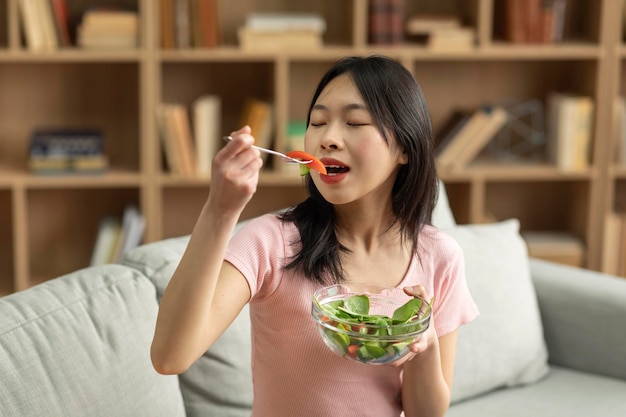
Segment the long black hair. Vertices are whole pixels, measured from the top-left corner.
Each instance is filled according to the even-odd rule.
[[[307,126],[309,125],[311,110],[324,88],[335,78],[344,74],[350,76],[364,100],[388,146],[394,138],[398,146],[408,157],[408,164],[401,165],[392,190],[392,210],[404,240],[410,241],[417,251],[418,238],[423,225],[431,223],[432,213],[437,199],[438,183],[433,146],[432,128],[428,108],[421,89],[413,76],[403,65],[388,57],[374,55],[366,57],[349,57],[340,59],[323,76],[312,98],[307,117]],[[286,265],[286,269],[301,269],[307,278],[322,284],[338,283],[344,279],[339,253],[350,251],[338,241],[335,232],[335,214],[333,205],[325,200],[308,175],[305,180],[309,195],[307,199],[283,213],[280,217],[285,221],[293,221],[300,232],[300,241],[291,244],[301,244],[301,251]]]

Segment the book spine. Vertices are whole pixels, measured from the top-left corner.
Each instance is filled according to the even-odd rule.
[[[388,8],[388,0],[369,0],[369,43],[373,45],[385,45],[391,43],[390,30],[390,22]]]
[[[388,0],[388,6],[389,32],[389,43],[393,45],[398,45],[404,43],[404,25],[406,0]]]
[[[64,47],[68,47],[72,45],[71,41],[69,29],[69,14],[68,9],[67,0],[51,0],[51,4],[54,17],[55,26],[60,45]]]

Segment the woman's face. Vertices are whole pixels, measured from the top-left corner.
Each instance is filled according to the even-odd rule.
[[[330,82],[321,93],[311,111],[310,122],[305,135],[305,150],[320,159],[327,168],[328,176],[311,171],[312,180],[324,198],[332,204],[343,204],[359,201],[365,198],[370,199],[377,204],[390,199],[392,188],[400,165],[407,163],[407,158],[395,144],[395,138],[390,138],[390,146],[386,143],[364,101],[349,75],[341,75]]]

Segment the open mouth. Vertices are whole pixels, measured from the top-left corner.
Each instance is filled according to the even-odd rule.
[[[327,165],[325,166],[327,173],[327,175],[330,176],[341,174],[349,171],[349,167],[345,166],[335,165]]]

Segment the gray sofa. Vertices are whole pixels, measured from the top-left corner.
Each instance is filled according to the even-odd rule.
[[[132,417],[185,416],[238,417],[249,416],[252,397],[248,314],[245,310],[214,346],[185,373],[177,377],[158,375],[150,366],[149,349],[160,297],[187,243],[187,236],[144,245],[127,254],[122,265],[106,265],[84,269],[0,299],[0,416],[48,417],[101,416]],[[482,314],[477,320],[460,329],[452,404],[448,416],[521,416],[613,417],[626,415],[626,280],[528,258],[515,219],[488,225],[455,225],[443,195],[434,222],[455,237],[465,252],[468,283]]]

